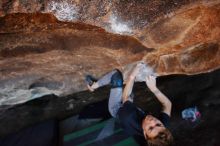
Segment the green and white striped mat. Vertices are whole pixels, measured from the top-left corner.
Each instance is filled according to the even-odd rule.
[[[110,119],[110,120],[105,121],[84,129],[71,133],[64,135],[63,140],[63,145],[66,146],[138,146],[138,145],[135,140],[131,137],[127,136],[124,132],[116,122],[113,121],[115,120]],[[110,124],[112,124],[115,126],[110,126]]]

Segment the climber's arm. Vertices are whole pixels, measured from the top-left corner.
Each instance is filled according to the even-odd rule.
[[[163,106],[162,108],[162,112],[163,112],[169,115],[170,117],[171,115],[172,104],[171,101],[157,88],[156,83],[156,77],[152,76],[147,76],[146,79],[146,83],[148,87],[154,94],[159,101],[162,105]]]
[[[130,95],[131,95],[135,79],[135,78],[139,72],[141,67],[143,64],[141,61],[140,63],[138,63],[132,71],[128,78],[127,83],[126,81],[126,85],[124,89],[122,97],[123,103],[124,103],[128,100]]]
[[[123,92],[122,99],[124,104],[127,100],[128,100],[130,95],[132,91],[135,78],[135,76],[131,75],[130,75],[127,82]]]

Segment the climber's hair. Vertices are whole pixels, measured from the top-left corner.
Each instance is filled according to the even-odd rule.
[[[173,137],[171,133],[168,129],[164,129],[164,130],[159,132],[158,135],[153,138],[149,138],[146,134],[145,136],[147,137],[148,146],[172,146],[173,144]]]

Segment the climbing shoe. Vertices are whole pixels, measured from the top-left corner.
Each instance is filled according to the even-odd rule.
[[[91,86],[92,86],[93,83],[97,81],[98,80],[93,77],[94,76],[88,75],[86,75],[86,76],[85,80],[88,85]]]

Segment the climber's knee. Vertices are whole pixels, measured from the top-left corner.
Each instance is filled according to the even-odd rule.
[[[111,86],[112,88],[121,87],[123,86],[123,76],[120,70],[116,69],[115,70],[116,72],[112,75],[111,80]]]

